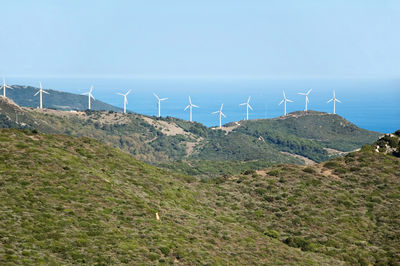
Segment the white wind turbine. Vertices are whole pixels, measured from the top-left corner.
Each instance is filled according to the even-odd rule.
[[[120,93],[116,93],[119,95],[123,96],[124,98],[124,113],[126,113],[126,105],[128,104],[127,95],[132,91],[130,90],[124,94]]]
[[[154,92],[153,94],[156,98],[158,102],[158,117],[162,116],[161,115],[161,101],[167,100],[169,98],[159,98]]]
[[[189,105],[185,107],[184,111],[186,111],[189,107],[190,113],[190,122],[192,122],[192,107],[199,108],[199,106],[192,104],[190,95],[189,98]]]
[[[37,93],[33,95],[35,96],[39,94],[40,98],[40,109],[44,108],[43,107],[43,93],[48,94],[50,94],[42,89],[42,85],[40,81],[40,88],[38,92],[35,92]]]
[[[226,117],[224,113],[222,112],[223,106],[223,104],[221,104],[221,106],[219,110],[211,113],[214,114],[219,114],[219,127],[221,130],[222,126],[222,116]]]
[[[249,111],[249,107],[252,111],[253,109],[250,105],[249,103],[251,98],[251,96],[249,96],[247,102],[243,103],[240,104],[240,106],[246,105],[246,120],[248,120]]]
[[[6,98],[6,88],[13,89],[11,86],[6,85],[5,79],[3,76],[3,85],[1,87],[3,90],[3,97]]]
[[[294,102],[291,100],[287,99],[284,90],[283,92],[283,99],[279,104],[280,106],[283,102],[284,104],[284,116],[288,115],[287,114],[286,110],[286,106],[287,102]]]
[[[91,86],[89,92],[86,92],[81,95],[88,95],[88,110],[92,109],[91,108],[91,97],[94,101],[95,99],[92,94],[93,88],[93,86]]]
[[[299,93],[297,94],[305,96],[305,110],[303,111],[307,112],[308,110],[308,104],[309,100],[308,96],[312,90],[311,88],[307,93]]]
[[[336,102],[341,103],[341,101],[336,98],[335,94],[335,90],[333,90],[333,97],[328,101],[326,102],[329,103],[333,101],[333,114],[336,114],[335,109],[335,104]]]

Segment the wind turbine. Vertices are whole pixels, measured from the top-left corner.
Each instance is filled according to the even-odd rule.
[[[333,101],[333,114],[336,114],[335,109],[335,103],[337,102],[341,103],[341,101],[336,98],[335,94],[335,90],[333,90],[333,97],[328,101],[326,102],[329,103]]]
[[[283,92],[283,99],[279,104],[280,106],[283,102],[284,104],[284,116],[288,115],[287,114],[286,110],[286,106],[287,102],[294,102],[291,100],[287,99],[284,90]]]
[[[6,98],[6,88],[13,89],[11,86],[6,85],[5,79],[3,76],[3,85],[1,87],[3,90],[3,97]]]
[[[48,94],[50,94],[42,89],[42,85],[40,81],[40,88],[38,92],[35,92],[37,93],[33,95],[35,96],[39,94],[40,98],[40,109],[44,108],[43,107],[43,93]]]
[[[124,115],[126,112],[126,105],[128,104],[127,95],[132,91],[130,90],[124,94],[120,93],[116,93],[119,95],[123,96],[124,98]]]
[[[307,93],[299,93],[297,94],[305,96],[305,110],[303,111],[307,112],[308,108],[307,109],[309,100],[308,96],[312,90],[311,88]]]
[[[251,98],[251,96],[249,96],[247,102],[243,103],[240,104],[240,106],[246,105],[246,120],[248,120],[249,109],[249,107],[252,111],[253,109],[250,105],[249,103]]]
[[[93,86],[91,86],[89,92],[86,92],[81,95],[88,95],[88,110],[92,109],[91,108],[91,97],[94,101],[95,99],[92,94],[93,88]]]
[[[185,107],[184,111],[186,111],[189,107],[190,113],[190,122],[192,122],[192,107],[199,108],[199,106],[192,104],[190,95],[189,98],[189,105]]]
[[[213,114],[219,114],[219,127],[221,130],[222,126],[222,116],[226,117],[224,113],[222,112],[223,106],[223,104],[221,104],[221,106],[219,110],[212,113]]]
[[[159,98],[154,92],[153,94],[156,98],[158,102],[158,117],[162,116],[161,115],[161,101],[167,100],[169,98]]]

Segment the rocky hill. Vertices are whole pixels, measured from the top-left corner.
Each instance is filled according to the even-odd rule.
[[[130,153],[138,159],[185,173],[204,176],[226,174],[234,174],[248,170],[262,168],[281,163],[310,164],[327,160],[332,157],[359,148],[366,143],[370,143],[377,139],[380,134],[359,128],[339,116],[316,112],[302,113],[294,113],[284,118],[246,121],[242,121],[225,125],[222,129],[208,128],[201,124],[168,117],[164,118],[149,117],[137,114],[125,114],[113,112],[89,111],[66,111],[20,107],[8,100],[0,99],[0,120],[3,127],[36,129],[42,132],[49,133],[91,137]]]

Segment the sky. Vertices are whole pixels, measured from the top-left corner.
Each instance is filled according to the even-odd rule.
[[[0,5],[1,18],[0,33],[3,37],[0,43],[0,76],[85,77],[215,77],[336,78],[351,77],[400,78],[400,1],[396,0],[305,0],[301,1],[273,0],[217,0],[188,1],[184,0],[109,1],[93,0],[80,1],[74,0],[42,0],[30,1],[1,0]]]

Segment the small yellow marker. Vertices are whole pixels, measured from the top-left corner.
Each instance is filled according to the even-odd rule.
[[[160,218],[158,212],[156,212],[156,219],[159,220],[160,220]]]

